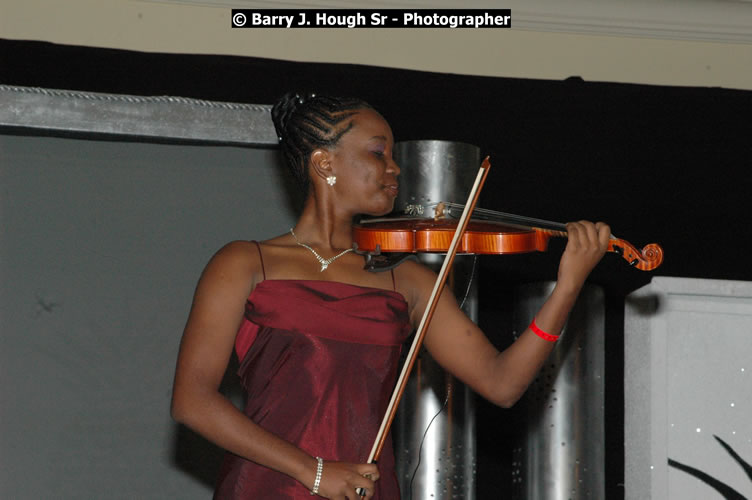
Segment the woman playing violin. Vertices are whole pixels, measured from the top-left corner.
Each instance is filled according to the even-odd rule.
[[[394,384],[401,344],[421,318],[437,275],[415,261],[406,261],[390,272],[374,273],[364,270],[362,257],[352,252],[352,220],[358,214],[383,215],[391,211],[398,191],[400,167],[392,160],[393,136],[386,119],[361,100],[288,94],[275,104],[272,114],[284,158],[308,194],[300,218],[291,230],[264,242],[230,242],[213,256],[200,278],[180,347],[173,391],[172,416],[228,451],[215,491],[215,499],[310,498],[311,493],[330,499],[357,499],[356,489],[364,488],[366,498],[389,500],[400,498],[390,442],[376,465],[365,463]],[[489,401],[508,408],[520,398],[548,356],[588,274],[605,253],[611,229],[606,224],[583,221],[567,225],[569,240],[561,259],[556,286],[528,329],[508,348],[500,353],[461,311],[449,290],[443,291],[423,343],[437,362]],[[247,405],[241,412],[217,390],[234,349],[241,365],[238,372],[247,395]]]

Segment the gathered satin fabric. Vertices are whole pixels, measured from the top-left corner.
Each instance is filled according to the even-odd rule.
[[[333,282],[302,280],[265,280],[258,284],[248,299],[245,319],[238,333],[235,348],[241,362],[238,374],[248,397],[244,413],[261,427],[298,447],[313,456],[320,456],[326,461],[366,462],[389,401],[396,378],[401,346],[411,331],[407,305],[401,294],[392,291]],[[214,499],[311,499],[309,490],[293,478],[232,454],[228,453],[221,469]],[[374,499],[395,500],[401,498],[395,472],[391,438],[388,438],[378,464],[380,478],[376,484]]]

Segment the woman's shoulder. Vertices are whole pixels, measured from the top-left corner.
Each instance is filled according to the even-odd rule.
[[[252,261],[258,257],[258,242],[254,241],[236,240],[228,243],[221,247],[215,254],[213,258],[231,263],[233,262],[237,264],[245,262]]]
[[[262,241],[252,240],[237,240],[227,243],[216,252],[206,268],[213,268],[224,274],[233,273],[245,277],[250,277],[254,283],[262,281],[265,275],[264,264],[264,256],[273,257],[282,248],[286,247],[284,235],[285,234]]]
[[[432,282],[436,279],[437,274],[427,266],[415,259],[407,259],[395,268],[395,272],[401,277],[409,278],[409,281],[415,281],[419,283]]]
[[[273,251],[275,247],[282,246],[280,242],[284,241],[284,235],[283,235],[264,240],[238,240],[232,241],[226,244],[217,251],[214,257],[232,264],[260,264],[263,251]]]
[[[398,287],[402,289],[403,295],[407,298],[409,303],[413,304],[417,302],[421,302],[431,291],[437,277],[436,273],[425,265],[414,259],[407,259],[394,269],[395,277]]]
[[[257,281],[256,276],[262,274],[262,263],[257,241],[252,241],[236,240],[228,243],[221,247],[212,257],[206,267],[205,274],[208,274],[225,279],[239,279]]]

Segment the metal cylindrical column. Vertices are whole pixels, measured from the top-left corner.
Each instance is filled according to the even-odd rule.
[[[519,493],[518,498],[530,500],[602,500],[605,496],[604,364],[605,311],[603,291],[598,286],[585,285],[572,311],[558,344],[542,369],[538,377],[528,390],[524,402],[528,417],[527,437],[515,451],[515,469],[513,480]],[[515,328],[519,333],[524,330],[553,289],[555,283],[539,283],[518,287],[515,301]]]
[[[475,409],[471,391],[444,371],[423,349],[416,362],[395,419],[393,436],[397,468],[403,498],[414,500],[430,500],[458,498],[471,500],[475,498]],[[465,203],[480,164],[480,151],[478,147],[462,143],[442,141],[410,141],[395,144],[394,157],[402,170],[399,177],[400,193],[395,206],[395,210],[402,211],[409,205],[423,205],[444,201]],[[457,256],[449,282],[459,302],[464,302],[463,310],[473,321],[477,321],[477,288],[475,284],[474,257]],[[421,255],[420,260],[436,270],[441,266],[443,255]]]

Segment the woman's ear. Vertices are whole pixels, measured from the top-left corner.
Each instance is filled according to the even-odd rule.
[[[334,175],[331,164],[331,154],[328,150],[319,148],[313,151],[310,157],[310,162],[312,170],[311,174],[324,180]]]

